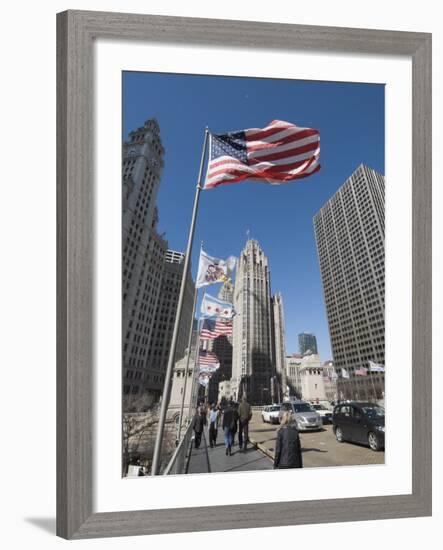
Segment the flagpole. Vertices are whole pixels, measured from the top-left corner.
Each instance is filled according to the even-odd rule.
[[[371,369],[371,365],[369,362],[369,371],[371,379],[373,389],[374,393],[374,401],[377,401],[377,395],[373,378],[373,371]]]
[[[195,194],[193,209],[184,262],[181,284],[174,326],[164,384],[161,405],[158,428],[157,433],[154,450],[151,475],[157,475],[159,471],[161,456],[161,452],[164,429],[169,401],[169,394],[176,350],[180,321],[182,311],[191,254],[199,201],[200,193],[202,189],[201,183],[209,133],[208,127],[206,128],[198,178]]]

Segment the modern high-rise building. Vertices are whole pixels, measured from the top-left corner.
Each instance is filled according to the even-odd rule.
[[[361,164],[314,217],[315,234],[335,368],[339,374],[343,368],[351,375],[349,379],[340,379],[342,393],[367,399],[369,377],[377,390],[377,398],[382,393],[384,384],[383,375],[354,376],[356,368],[367,368],[369,359],[379,364],[385,364],[385,289],[384,276],[385,246],[384,199],[385,183],[383,175]]]
[[[310,333],[302,333],[298,335],[299,351],[300,355],[305,355],[306,353],[317,354],[318,352],[316,336]]]
[[[273,398],[271,394],[275,372],[273,352],[271,290],[268,260],[257,241],[252,239],[247,241],[246,245],[239,258],[234,289],[234,306],[237,313],[233,321],[233,355],[231,389],[238,400],[245,392],[250,403],[256,405],[269,404]]]
[[[151,402],[158,400],[163,387],[165,371],[164,357],[169,346],[174,321],[182,270],[183,254],[168,250],[168,242],[157,232],[158,214],[156,204],[162,170],[164,151],[161,141],[158,123],[154,120],[149,120],[141,127],[129,133],[129,140],[123,144],[122,195],[122,328],[123,394],[137,396],[145,393]],[[192,299],[189,307],[189,296],[192,292],[193,284],[189,278],[182,320],[184,324],[189,316],[188,327],[191,320]],[[177,355],[184,352],[188,336],[180,335]]]
[[[284,398],[289,397],[286,368],[286,348],[285,333],[284,314],[283,299],[281,293],[277,293],[272,297],[273,319],[273,332],[276,379],[276,384],[274,384],[273,393],[273,401],[282,401]]]

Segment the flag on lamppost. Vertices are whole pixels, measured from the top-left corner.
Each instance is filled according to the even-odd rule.
[[[200,288],[211,284],[228,281],[231,273],[235,269],[236,261],[235,257],[231,256],[226,260],[221,259],[209,256],[208,254],[201,249],[200,253],[198,274],[195,287]]]
[[[233,318],[235,314],[233,304],[218,299],[207,294],[205,294],[202,301],[201,308],[201,312],[204,317],[212,317],[224,319],[229,320]]]
[[[260,180],[276,185],[289,181],[306,177],[316,172],[320,169],[319,159],[320,155],[320,138],[319,131],[315,129],[299,127],[289,122],[278,120],[274,120],[264,128],[254,128],[210,136],[209,159],[204,189],[211,189],[215,187],[248,179]]]
[[[360,367],[360,368],[355,370],[355,376],[366,376],[368,371],[369,370],[364,367]]]
[[[384,365],[378,364],[370,360],[368,361],[369,365],[369,371],[372,372],[385,372],[385,368]]]
[[[348,372],[345,368],[342,368],[341,371],[342,377],[349,380],[350,376]]]

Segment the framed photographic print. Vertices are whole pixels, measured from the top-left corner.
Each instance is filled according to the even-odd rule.
[[[58,15],[58,228],[57,533],[65,539],[300,524],[430,515],[431,509],[431,38],[429,34],[108,13],[69,11]]]

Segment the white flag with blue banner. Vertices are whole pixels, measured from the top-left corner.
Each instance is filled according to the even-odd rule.
[[[368,361],[369,365],[369,368],[370,372],[385,372],[385,368],[384,365],[378,364],[370,360]]]

